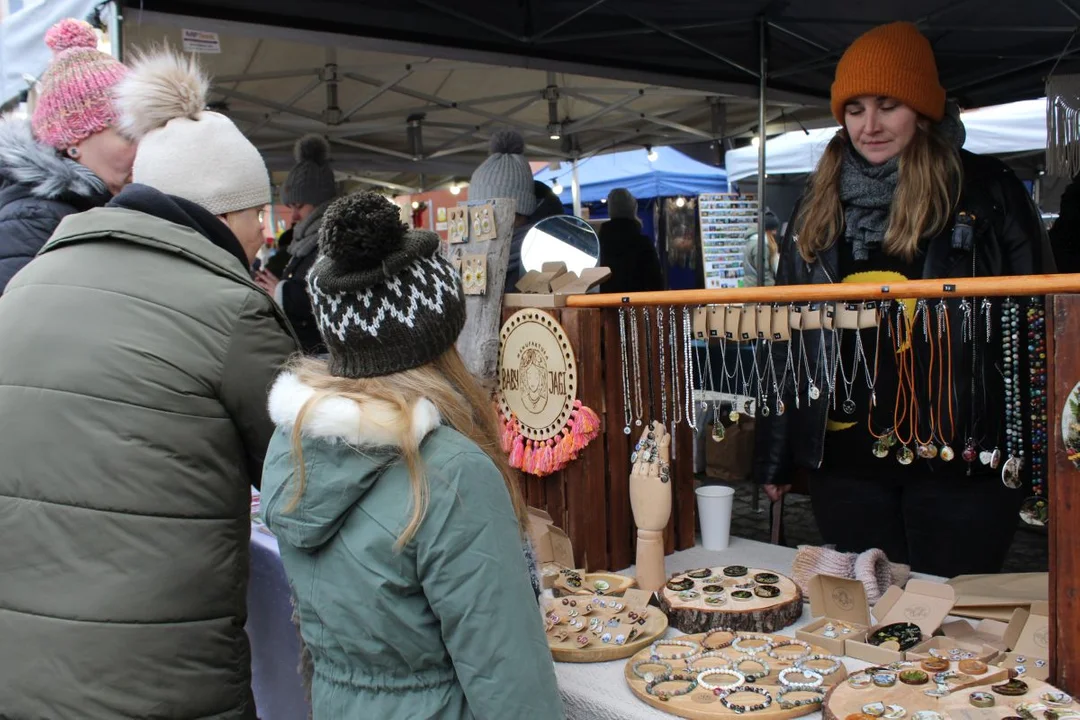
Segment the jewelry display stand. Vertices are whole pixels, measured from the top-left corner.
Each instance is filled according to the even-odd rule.
[[[599,593],[603,595],[620,595],[637,584],[635,579],[627,576],[610,573],[587,573],[580,575],[581,581],[580,587],[575,588],[569,582],[569,577],[564,573],[560,573],[559,577],[555,580],[553,589],[557,597],[568,596],[587,596]]]
[[[610,608],[597,607],[588,614],[577,618],[585,623],[585,628],[578,630],[569,627],[565,615],[569,608],[558,599],[554,606],[554,612],[559,613],[563,621],[547,631],[547,638],[554,660],[559,662],[578,663],[606,662],[626,658],[636,653],[664,636],[669,626],[667,617],[655,607],[649,608],[643,624],[635,625],[638,635],[624,644],[617,644],[614,639],[620,631],[618,626],[605,627],[603,631],[611,636],[606,644],[602,639],[603,633],[598,636],[589,629],[588,624],[592,618],[599,618],[606,623],[614,618],[624,622],[620,627],[627,628],[627,609],[617,610]],[[589,596],[575,596],[578,611],[585,607]],[[589,644],[583,647],[578,642],[578,637],[583,635],[589,638]],[[601,595],[600,600],[607,602],[620,600],[615,597]],[[556,632],[566,633],[565,640],[555,637]]]
[[[865,705],[881,702],[886,706],[896,706],[905,710],[904,720],[935,720],[971,718],[986,720],[1018,716],[1017,706],[1021,704],[1040,703],[1047,707],[1031,715],[1042,720],[1045,709],[1056,709],[1080,714],[1080,705],[1074,702],[1054,707],[1041,700],[1042,694],[1057,691],[1053,686],[1038,680],[1019,677],[1029,688],[1025,694],[1018,696],[1006,696],[993,692],[991,686],[1004,684],[1008,679],[1009,671],[991,666],[987,673],[962,683],[950,682],[951,693],[944,697],[937,698],[926,695],[925,690],[936,688],[933,679],[923,685],[907,685],[898,681],[893,687],[881,688],[874,685],[861,689],[852,688],[848,683],[837,684],[826,696],[823,712],[823,720],[843,720],[855,714],[861,714]],[[990,707],[977,707],[972,704],[971,695],[975,692],[984,693],[993,698],[994,705]],[[910,664],[911,669],[919,669],[919,663]],[[951,663],[951,669],[956,671],[957,663]],[[926,673],[933,678],[934,673]]]
[[[802,614],[802,592],[792,579],[769,570],[745,568],[747,574],[734,577],[725,574],[725,569],[731,570],[737,566],[709,568],[709,575],[704,577],[690,577],[688,573],[675,575],[659,593],[660,604],[669,617],[672,625],[683,632],[694,633],[720,628],[763,633],[775,632],[796,622]],[[759,597],[755,592],[759,585],[776,588],[780,591],[774,598]],[[776,577],[776,583],[759,583],[753,579],[759,575]],[[692,587],[683,590],[673,590],[671,584],[692,583]],[[705,591],[713,586],[723,586],[723,592],[710,595]],[[743,600],[731,594],[741,592],[753,593],[753,597]],[[710,596],[723,599],[721,605],[708,602]],[[689,572],[700,576],[705,569]],[[696,598],[681,593],[687,592],[696,593]],[[750,584],[749,588],[737,587]]]
[[[760,671],[761,667],[750,662],[755,656],[767,662],[770,670],[765,676],[745,684],[770,692],[772,703],[765,709],[740,713],[726,707],[714,692],[699,686],[689,693],[664,700],[646,691],[647,681],[634,672],[635,663],[644,663],[638,670],[664,673],[661,666],[648,663],[653,653],[651,646],[634,655],[626,664],[624,675],[631,690],[638,698],[653,707],[668,713],[693,720],[731,719],[742,715],[762,720],[786,720],[811,714],[819,710],[819,703],[783,709],[776,697],[782,688],[779,678],[780,672],[794,667],[794,661],[807,653],[804,647],[795,644],[792,638],[776,636],[752,636],[724,631],[716,631],[706,634],[680,636],[677,641],[697,643],[705,652],[718,648],[723,657],[705,657],[695,662],[689,675],[696,675],[704,670],[742,661],[749,672]],[[845,680],[848,674],[842,663],[826,660],[809,660],[805,666],[812,670],[827,670],[831,664],[839,663],[839,668],[831,674],[822,674],[822,688],[828,688]],[[767,638],[778,646],[772,651],[779,659],[760,653],[753,655],[741,653],[729,644],[740,637],[749,648],[765,645],[754,637]],[[755,704],[764,700],[747,692],[733,692],[729,699],[738,706]],[[822,696],[814,692],[793,690],[785,699],[800,701]],[[689,683],[676,680],[658,685],[655,689],[675,691],[686,687]],[[670,665],[677,674],[685,671],[687,661],[680,659],[659,661]],[[663,654],[675,654],[689,649],[681,646],[661,644],[658,649]],[[733,678],[717,675],[710,680],[717,684],[730,682]],[[826,655],[823,649],[811,645],[812,655]],[[802,676],[796,673],[796,680],[803,680]]]

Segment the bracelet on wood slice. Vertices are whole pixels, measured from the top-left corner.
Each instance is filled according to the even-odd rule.
[[[803,658],[796,662],[794,666],[799,669],[806,669],[815,671],[824,676],[829,676],[834,674],[840,670],[842,666],[842,662],[840,658],[829,655],[813,654]],[[825,668],[808,667],[808,663],[818,661],[827,661],[831,663],[829,667]]]
[[[723,706],[728,709],[737,714],[751,713],[766,709],[772,704],[773,700],[771,693],[765,688],[750,686],[745,686],[728,690],[713,691],[719,697]],[[764,701],[753,705],[736,705],[730,701],[730,697],[740,693],[754,693],[764,697]]]
[[[663,661],[647,659],[635,662],[632,666],[632,672],[639,678],[648,683],[652,682],[656,679],[670,677],[674,672],[674,668],[668,663]],[[654,666],[664,668],[662,676],[651,672],[642,672],[640,668],[643,666],[650,666]]]
[[[670,698],[689,694],[695,690],[698,686],[697,678],[692,675],[679,673],[675,673],[665,678],[656,679],[645,686],[646,693],[655,697],[659,700],[666,702],[670,700]],[[685,682],[689,684],[685,689],[672,690],[660,690],[656,689],[659,685],[671,682]]]
[[[699,686],[710,691],[721,690],[732,690],[746,684],[748,680],[744,674],[736,670],[729,668],[712,668],[701,671],[697,676],[697,681]],[[716,675],[720,675],[734,678],[734,682],[728,683],[709,683],[704,679]]]
[[[785,710],[814,705],[819,705],[823,704],[825,697],[825,690],[821,688],[805,688],[785,687],[777,694],[776,699],[780,707]],[[785,697],[791,693],[813,693],[816,697],[794,700],[787,700]]]

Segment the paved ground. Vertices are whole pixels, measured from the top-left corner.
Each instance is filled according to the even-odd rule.
[[[1017,520],[1019,529],[1005,563],[1004,572],[1042,572],[1048,570],[1047,533],[1030,528]],[[736,490],[731,529],[732,535],[766,542],[770,542],[769,520],[767,512],[768,500],[762,493],[761,500],[761,513],[755,513],[752,508],[753,486],[748,483],[731,484]],[[822,541],[813,518],[808,496],[790,495],[785,502],[784,527],[788,546],[795,547],[802,544],[820,545]]]

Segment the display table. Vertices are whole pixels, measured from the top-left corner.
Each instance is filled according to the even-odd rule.
[[[249,595],[248,633],[252,640],[253,687],[261,720],[294,719],[307,717],[306,703],[297,671],[299,652],[297,637],[290,619],[291,611],[288,588],[274,538],[252,528],[252,580]],[[623,676],[624,660],[614,662],[585,664],[555,663],[555,669],[567,716],[571,720],[602,720],[671,719],[672,715],[655,710],[634,697]],[[790,548],[732,537],[730,549],[716,552],[697,547],[669,555],[665,560],[668,575],[700,567],[741,564],[789,574],[796,550]],[[794,626],[782,630],[777,634],[793,636],[795,629],[810,622],[809,608],[805,606],[802,616]],[[856,660],[844,659],[849,671],[865,668],[867,664]],[[672,628],[667,637],[683,634]],[[821,713],[806,716],[812,720],[819,720]],[[632,567],[622,573],[633,574]]]

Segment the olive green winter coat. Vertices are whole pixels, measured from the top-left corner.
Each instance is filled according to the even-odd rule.
[[[215,245],[196,230],[131,210],[107,207],[65,219],[39,256],[10,282],[0,304],[0,604],[0,716],[6,720],[232,719],[255,717],[250,685],[250,651],[245,633],[251,482],[257,481],[272,428],[265,409],[266,392],[279,368],[297,347],[286,321],[269,296],[255,286],[237,256]]]

